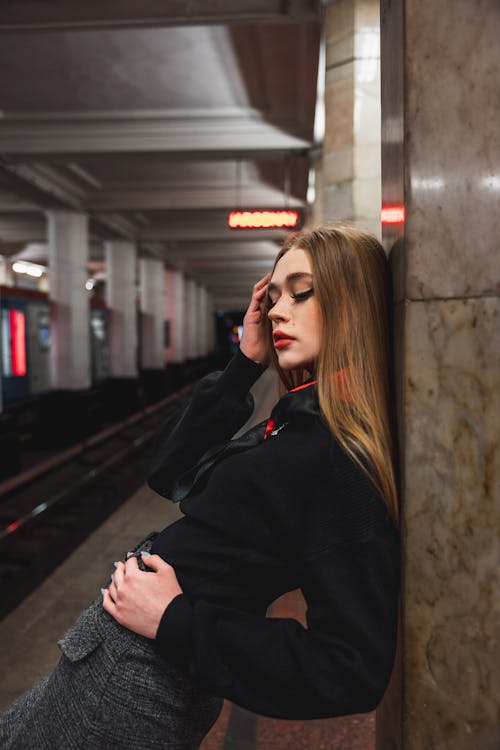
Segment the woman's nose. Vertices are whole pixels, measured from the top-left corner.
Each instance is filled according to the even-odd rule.
[[[290,316],[283,305],[281,305],[279,300],[268,312],[268,318],[272,321],[278,321],[289,320]]]

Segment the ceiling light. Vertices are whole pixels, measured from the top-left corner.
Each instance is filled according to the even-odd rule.
[[[24,261],[17,261],[13,263],[12,269],[15,273],[26,274],[37,278],[41,277],[44,271],[44,267],[42,266]]]

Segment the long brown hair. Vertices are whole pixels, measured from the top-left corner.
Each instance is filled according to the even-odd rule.
[[[299,232],[289,236],[278,253],[273,269],[284,254],[293,249],[303,249],[309,256],[312,268],[314,289],[321,313],[322,327],[322,341],[315,372],[321,413],[333,434],[343,448],[368,476],[384,503],[395,526],[399,529],[399,511],[395,476],[394,413],[391,402],[391,353],[389,323],[390,290],[387,259],[384,249],[373,235],[345,224],[336,224]],[[282,393],[302,383],[309,374],[304,370],[284,370],[280,368],[272,340],[272,328],[269,320],[268,332],[271,362],[280,376]]]

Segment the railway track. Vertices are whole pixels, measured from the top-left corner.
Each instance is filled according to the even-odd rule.
[[[63,453],[59,462],[53,458],[49,461],[45,472],[35,468],[27,473],[28,482],[10,481],[0,501],[0,620],[13,609],[37,586],[89,535],[145,482],[150,464],[152,447],[162,425],[187,399],[195,385],[191,384],[160,402],[151,406]]]

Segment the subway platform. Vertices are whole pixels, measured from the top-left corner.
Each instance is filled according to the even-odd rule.
[[[73,622],[78,614],[96,595],[107,576],[114,560],[121,559],[126,551],[151,530],[162,528],[178,519],[182,514],[177,505],[169,502],[144,486],[113,514],[89,537],[36,589],[0,623],[0,642],[4,645],[0,652],[0,710],[57,664],[60,653],[56,642],[61,633]],[[220,717],[201,745],[202,750],[329,750],[372,750],[375,745],[375,713],[323,720],[303,721],[280,720],[256,715],[226,700]],[[275,601],[267,616],[294,617],[304,623],[304,602],[299,591],[291,592]]]

